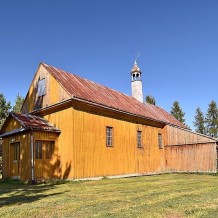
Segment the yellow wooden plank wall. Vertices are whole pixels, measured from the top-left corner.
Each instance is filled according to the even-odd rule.
[[[10,176],[10,160],[9,145],[9,138],[5,138],[3,139],[2,148],[2,155],[3,161],[2,159],[3,168],[2,175],[3,173],[3,178],[9,178]]]
[[[11,117],[8,121],[7,125],[3,126],[3,129],[0,131],[4,132],[8,132],[12,130],[17,129],[21,127],[20,123],[13,118]]]
[[[86,112],[70,108],[68,109],[54,113],[44,117],[46,119],[60,129],[61,129],[61,133],[57,140],[58,140],[58,146],[56,146],[56,162],[59,162],[59,177],[64,178],[73,178],[71,179],[103,176],[114,175],[139,173],[162,172],[164,171],[164,149],[158,149],[158,133],[162,133],[162,129],[149,126],[141,125],[111,118],[93,114]],[[114,143],[113,147],[106,147],[106,126],[110,126],[113,127],[114,137]],[[137,148],[137,130],[142,130],[143,148]]]
[[[182,129],[172,126],[167,125],[166,127],[165,125],[164,132],[165,132],[167,136],[165,140],[165,145],[172,145],[187,144],[198,143],[202,143],[213,142],[214,140],[202,135],[192,132]]]
[[[4,148],[3,149],[3,178],[10,178],[15,176],[19,176],[23,180],[31,180],[31,161],[30,138],[30,132],[24,133],[4,138],[3,143]],[[35,178],[59,178],[60,176],[59,169],[61,165],[58,165],[59,161],[58,150],[58,137],[56,133],[42,132],[34,132],[34,140],[45,141],[55,141],[55,150],[51,160],[45,160],[45,150],[43,150],[43,155],[43,159],[39,161],[34,158],[34,162]],[[15,143],[20,143],[20,155],[19,170],[19,174],[17,174],[17,164],[14,160],[14,149],[13,147]]]
[[[29,89],[23,105],[22,110],[23,113],[28,113],[33,111],[34,109],[35,104],[37,100],[37,85],[39,80],[45,78],[46,80],[46,96],[47,97],[43,98],[43,106],[48,105],[49,105],[49,99],[50,95],[49,90],[50,90],[49,81],[50,77],[48,73],[42,65],[40,65],[34,77]]]
[[[9,178],[15,176],[19,176],[23,180],[28,180],[31,178],[30,159],[30,140],[29,133],[21,133],[23,134],[11,136],[3,139],[3,178]],[[20,144],[20,156],[19,171],[19,175],[17,175],[16,164],[15,162],[14,164],[14,151],[13,147],[14,143],[16,143],[19,142]]]
[[[166,170],[166,172],[216,172],[217,168],[216,151],[216,144],[214,143],[209,143],[211,144],[204,143],[206,144],[195,144],[191,145],[175,146],[169,146],[165,147]]]
[[[69,109],[64,110],[45,116],[44,118],[61,130],[61,133],[55,142],[55,159],[53,163],[54,165],[55,163],[55,177],[64,178],[72,178],[73,176],[73,159],[72,161],[73,155],[73,133],[74,135],[73,128],[73,112],[72,108],[67,108]]]
[[[158,148],[158,133],[161,132],[161,129],[153,127],[141,125],[107,117],[96,115],[77,110],[73,110],[73,118],[74,122],[73,131],[73,155],[72,160],[75,171],[72,178],[82,178],[114,175],[139,173],[160,172],[164,171],[164,158],[163,154],[164,150]],[[113,147],[106,147],[106,126],[113,127],[114,135],[114,143]],[[142,131],[143,148],[137,148],[137,130]]]
[[[30,167],[31,159],[30,140],[30,133],[25,133],[27,134],[22,134],[20,137],[20,144],[21,166],[21,178],[24,180],[31,180],[28,178],[31,178],[31,165]]]
[[[54,152],[53,156],[52,154],[52,159],[46,159],[46,155],[45,144],[43,144],[42,151],[42,159],[36,159],[34,155],[34,169],[35,177],[39,179],[40,178],[58,178],[60,177],[59,168],[60,168],[59,163],[58,143],[58,135],[57,133],[45,132],[34,132],[34,141],[38,141],[45,142],[50,141],[55,143]]]
[[[34,132],[34,140],[47,141],[55,141],[55,151],[52,159],[39,161],[35,159],[35,176],[38,178],[69,178],[73,179],[115,175],[142,173],[156,173],[168,171],[170,172],[179,171],[189,172],[200,171],[212,171],[216,170],[216,145],[211,143],[177,146],[168,146],[177,143],[184,143],[184,136],[186,139],[186,143],[197,141],[202,143],[207,138],[173,127],[164,127],[164,129],[148,126],[95,114],[72,108],[63,110],[43,117],[62,131],[59,137],[56,133],[40,132]],[[30,180],[31,176],[30,133],[24,133],[3,139],[3,162],[4,166],[3,171],[4,178],[15,176],[12,147],[13,143],[20,142],[20,175],[23,180]],[[113,147],[106,147],[106,126],[113,127]],[[9,131],[18,128],[19,124],[12,118],[6,129]],[[143,148],[137,148],[137,130],[142,131],[142,140]],[[165,147],[159,150],[158,143],[158,133],[162,133]]]

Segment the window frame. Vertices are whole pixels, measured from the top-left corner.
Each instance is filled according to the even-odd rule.
[[[137,130],[137,148],[143,148],[142,139],[142,131],[141,130]]]
[[[158,133],[158,145],[159,149],[163,149],[164,145],[163,144],[163,140],[162,133]]]
[[[20,160],[20,143],[14,143],[12,144],[13,148],[13,161],[16,162]]]
[[[114,132],[113,127],[110,126],[106,126],[106,147],[113,147],[113,138]]]
[[[46,80],[47,79],[43,78],[38,80],[37,89],[37,95],[38,97],[42,97],[46,95]]]
[[[43,141],[35,141],[35,159],[40,160],[44,159],[43,158]],[[39,146],[40,145],[42,146]]]
[[[55,145],[54,141],[48,141],[44,142],[45,144],[45,159],[49,160],[50,158],[51,160],[54,153]]]

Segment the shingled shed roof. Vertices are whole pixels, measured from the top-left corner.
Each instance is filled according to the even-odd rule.
[[[29,130],[38,131],[42,131],[55,132],[60,133],[60,130],[49,123],[49,122],[42,118],[38,116],[27,114],[14,113],[10,113],[7,119],[11,119],[9,118],[12,117],[20,123],[21,127],[22,128],[12,130],[12,131],[4,133],[5,134],[0,135],[0,137],[3,137],[21,132],[23,132]],[[5,121],[4,126],[6,123]]]
[[[180,122],[170,114],[161,108],[147,103],[142,103],[131,97],[127,95],[104,86],[70,73],[64,71],[44,63],[42,64],[47,70],[63,87],[71,96],[73,98],[81,99],[90,102],[107,107],[139,116],[149,119],[155,120],[161,122],[178,126],[182,128],[188,128]]]

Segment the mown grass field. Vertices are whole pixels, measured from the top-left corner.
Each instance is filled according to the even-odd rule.
[[[218,176],[206,175],[182,174],[166,174],[164,175],[137,177],[133,178],[117,179],[105,179],[97,181],[61,182],[31,185],[23,184],[16,181],[0,181],[0,217],[171,217],[175,218],[184,217],[218,217]]]

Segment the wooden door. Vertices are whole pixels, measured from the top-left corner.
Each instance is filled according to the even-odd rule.
[[[15,143],[11,144],[11,176],[14,178],[20,178],[20,142]]]
[[[54,165],[52,161],[53,160],[54,146],[54,142],[52,141],[35,141],[35,147],[34,151],[35,155],[35,168],[34,166],[35,172],[35,177],[39,179],[42,178],[53,178],[54,176]]]
[[[43,172],[44,177],[48,178],[52,178],[53,177],[54,179],[54,171],[55,167],[53,162],[54,146],[54,142],[52,141],[45,141],[43,145],[44,147],[44,174]]]

